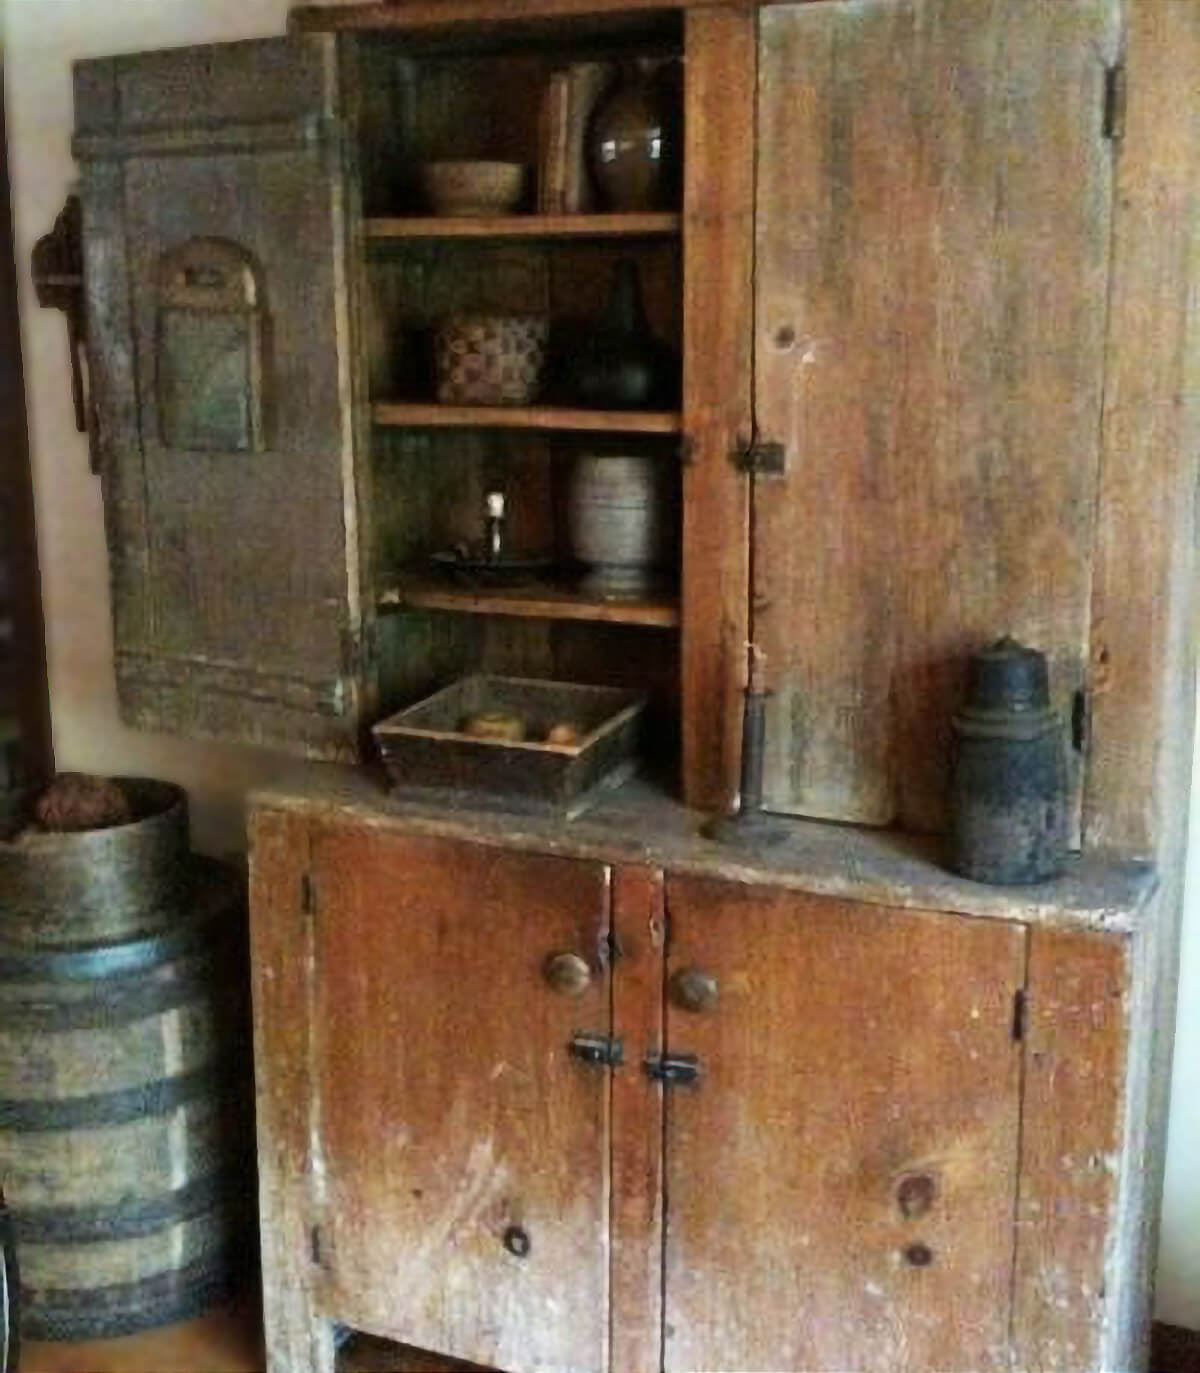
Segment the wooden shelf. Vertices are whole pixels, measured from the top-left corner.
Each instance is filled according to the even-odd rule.
[[[562,238],[667,237],[679,235],[682,216],[672,213],[613,213],[609,214],[521,215],[446,218],[424,217],[368,218],[365,222],[365,236],[372,241],[454,238]]]
[[[682,416],[676,412],[628,411],[606,411],[545,407],[488,407],[444,405],[433,403],[377,403],[372,406],[372,418],[375,425],[391,427],[512,428],[546,430],[655,434],[678,434],[682,427]]]
[[[666,598],[634,600],[604,600],[546,586],[496,589],[466,588],[414,574],[384,591],[380,596],[379,607],[383,612],[407,609],[441,610],[462,613],[636,625],[658,628],[673,628],[679,625],[679,608],[676,601]]]

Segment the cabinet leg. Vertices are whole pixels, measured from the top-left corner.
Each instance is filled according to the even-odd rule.
[[[277,1294],[274,1301],[264,1292],[264,1329],[267,1360],[267,1373],[335,1373],[336,1360],[333,1323],[327,1320],[314,1318],[308,1308],[307,1294]]]

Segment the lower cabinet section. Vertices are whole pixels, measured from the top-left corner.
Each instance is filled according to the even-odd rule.
[[[673,1373],[703,1370],[1007,1370],[1022,1048],[1013,1035],[1014,1005],[1025,978],[1025,930],[1018,925],[892,910],[725,882],[669,878],[667,886],[670,929],[667,1037],[669,1048],[697,1055],[704,1074],[697,1088],[671,1090],[666,1108],[665,1368]],[[697,1010],[686,992],[699,974],[717,991],[716,1005]]]
[[[1056,934],[1040,926],[817,897],[789,888],[410,833],[399,822],[260,809],[253,818],[253,933],[265,1299],[271,1373],[332,1373],[337,1324],[507,1373],[946,1373],[1019,1368],[1096,1373],[1106,1362],[1105,1263],[1118,1192],[1112,1162],[1120,1145],[1127,940],[1102,934]]]
[[[350,1325],[500,1368],[607,1368],[610,1168],[609,1068],[573,1057],[568,1047],[576,1035],[602,1045],[612,1033],[607,963],[608,889],[606,869],[601,865],[413,837],[379,843],[362,829],[322,831],[314,841],[312,874],[316,903],[313,1071],[319,1109],[319,1186],[314,1211],[330,1306]],[[547,985],[542,969],[554,957],[579,976],[564,994]]]

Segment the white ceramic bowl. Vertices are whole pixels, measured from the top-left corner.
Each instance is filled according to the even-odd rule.
[[[420,167],[420,185],[430,208],[436,214],[446,216],[483,216],[510,213],[520,203],[525,186],[526,168],[524,164],[511,162],[454,160],[426,162]]]

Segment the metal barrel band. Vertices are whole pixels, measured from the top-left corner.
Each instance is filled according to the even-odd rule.
[[[0,945],[0,981],[91,981],[121,977],[144,972],[205,947],[211,940],[223,912],[218,909],[208,911],[179,930],[143,939],[67,951],[47,951],[27,952],[10,945]],[[224,904],[227,909],[234,904],[228,898]]]
[[[22,1332],[29,1338],[61,1341],[114,1337],[194,1317],[234,1293],[244,1280],[244,1272],[229,1252],[220,1252],[184,1269],[135,1283],[90,1289],[23,1289]]]
[[[232,1065],[210,1064],[204,1068],[181,1076],[159,1080],[114,1092],[56,1100],[22,1100],[0,1099],[0,1128],[23,1130],[32,1132],[123,1124],[146,1117],[164,1115],[179,1106],[217,1092],[228,1079]]]
[[[226,941],[222,940],[203,959],[199,966],[169,980],[147,984],[143,977],[129,979],[126,988],[108,979],[98,984],[96,994],[76,1001],[63,1002],[32,994],[25,999],[0,1000],[0,1030],[40,1031],[49,1034],[73,1030],[117,1028],[180,1008],[209,994],[214,982],[213,957]]]
[[[11,1219],[17,1241],[28,1243],[91,1243],[136,1238],[155,1233],[171,1224],[182,1222],[216,1209],[234,1197],[239,1190],[246,1192],[244,1177],[237,1171],[226,1169],[201,1178],[187,1186],[154,1198],[102,1206],[37,1208],[13,1211]]]

